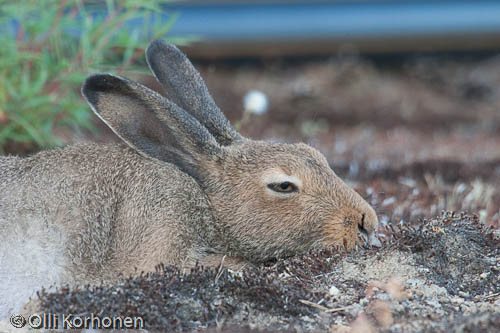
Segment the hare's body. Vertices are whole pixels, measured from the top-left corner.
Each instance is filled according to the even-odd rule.
[[[208,247],[213,235],[213,217],[205,195],[193,178],[182,172],[172,164],[144,158],[125,144],[98,145],[94,144],[80,144],[60,149],[45,151],[25,159],[13,158],[0,158],[0,193],[10,193],[0,198],[0,220],[33,221],[30,226],[19,227],[15,224],[6,223],[1,229],[14,227],[18,233],[17,238],[30,238],[30,234],[24,230],[28,227],[36,227],[48,233],[58,232],[65,235],[65,256],[68,263],[65,269],[84,281],[115,277],[120,273],[126,275],[138,270],[150,271],[161,262],[168,264],[181,264],[188,259],[188,250],[193,245]],[[0,237],[13,238],[10,232],[2,232]],[[156,258],[149,262],[153,251]],[[163,244],[159,249],[156,244]]]
[[[144,158],[124,144],[107,145],[81,144],[56,150],[46,151],[25,159],[9,157],[0,157],[0,204],[0,281],[0,314],[5,312],[2,306],[14,306],[16,302],[24,303],[40,286],[58,285],[62,283],[86,283],[104,280],[115,281],[118,277],[131,275],[136,271],[152,271],[158,263],[173,264],[189,264],[187,260],[198,261],[193,245],[201,251],[208,248],[213,228],[213,217],[205,196],[196,182],[172,164]],[[12,295],[10,302],[5,295]]]
[[[372,240],[378,221],[374,211],[363,199],[336,176],[321,153],[305,144],[270,143],[243,138],[232,127],[214,103],[197,71],[178,49],[157,40],[147,50],[147,61],[168,94],[168,99],[135,82],[112,75],[94,75],[87,80],[82,91],[95,113],[123,140],[122,144],[82,144],[39,153],[28,158],[0,157],[0,313],[0,317],[19,306],[40,287],[68,283],[76,284],[111,281],[143,271],[151,271],[160,263],[189,267],[198,262],[207,265],[225,264],[236,267],[246,263],[257,263],[331,245],[352,249],[357,240],[359,231],[368,234]]]

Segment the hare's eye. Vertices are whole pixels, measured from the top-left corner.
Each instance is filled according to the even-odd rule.
[[[268,184],[268,188],[269,188],[274,191],[278,192],[282,192],[286,193],[295,192],[297,191],[297,186],[294,184],[290,182],[284,182],[280,183],[276,183]]]

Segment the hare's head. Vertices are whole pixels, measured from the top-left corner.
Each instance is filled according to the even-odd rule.
[[[309,249],[333,245],[351,249],[358,239],[358,233],[373,234],[377,227],[378,221],[374,210],[354,191],[350,188],[333,172],[325,158],[319,151],[305,144],[285,144],[246,140],[223,147],[219,160],[209,163],[207,176],[201,181],[211,199],[214,210],[221,222],[227,227],[228,243],[231,249],[257,261],[303,252]]]
[[[379,222],[374,210],[333,172],[325,158],[319,151],[305,144],[293,144],[271,143],[244,138],[234,130],[215,104],[199,74],[189,61],[176,47],[156,40],[151,44],[146,53],[149,66],[168,94],[166,98],[139,84],[114,75],[96,75],[89,78],[83,88],[83,93],[97,115],[124,141],[143,155],[174,164],[195,179],[204,190],[213,208],[213,213],[222,243],[221,248],[231,255],[239,256],[254,262],[285,256],[331,245],[351,249],[357,242],[359,233],[366,234],[373,240]]]

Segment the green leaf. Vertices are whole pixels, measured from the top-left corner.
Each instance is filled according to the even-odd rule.
[[[178,14],[171,15],[167,22],[159,19],[165,0],[110,0],[100,1],[108,12],[102,17],[91,16],[91,12],[98,1],[76,0],[46,0],[42,1],[28,0],[0,0],[0,26],[7,27],[0,36],[0,108],[7,113],[8,122],[0,127],[0,153],[4,152],[2,147],[8,140],[34,144],[42,147],[61,144],[61,140],[54,135],[54,127],[74,130],[79,128],[94,129],[90,110],[80,95],[80,87],[89,73],[94,72],[107,71],[114,72],[118,65],[121,71],[146,73],[146,68],[136,66],[135,51],[146,47],[145,34],[161,38],[169,31]],[[126,30],[126,21],[140,18],[144,25],[132,31]],[[11,23],[13,19],[19,22],[23,33],[23,39],[16,39],[18,32],[13,30]]]

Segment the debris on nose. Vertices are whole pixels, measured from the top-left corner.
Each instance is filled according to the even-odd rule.
[[[366,230],[362,229],[360,229],[359,235],[363,241],[365,245],[376,247],[382,247],[382,245],[380,241],[377,237],[375,232],[368,233]]]
[[[380,241],[377,237],[375,233],[372,233],[368,235],[368,244],[375,247],[382,247],[382,245]]]

